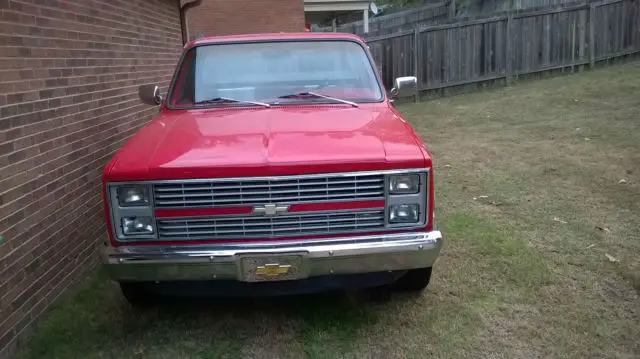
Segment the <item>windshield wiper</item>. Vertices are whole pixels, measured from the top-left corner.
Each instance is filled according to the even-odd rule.
[[[350,105],[354,107],[360,107],[357,103],[324,95],[313,92],[301,92],[297,93],[279,96],[278,98],[286,99],[293,98],[314,97],[326,99]]]
[[[256,105],[261,106],[267,108],[271,107],[271,105],[267,103],[260,102],[247,100],[239,100],[230,98],[222,97],[219,97],[211,99],[205,100],[195,102],[194,104],[198,105],[199,104],[203,104],[228,103],[243,103]]]

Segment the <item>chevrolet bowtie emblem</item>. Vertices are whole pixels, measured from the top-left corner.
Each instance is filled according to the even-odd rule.
[[[288,205],[265,204],[264,206],[257,206],[253,207],[253,213],[258,214],[262,214],[266,216],[275,216],[281,213],[284,213],[288,211],[289,207],[289,205]]]
[[[255,273],[258,275],[271,276],[277,276],[287,274],[291,268],[291,265],[281,265],[277,263],[270,264],[265,264],[264,266],[260,266],[256,267]]]

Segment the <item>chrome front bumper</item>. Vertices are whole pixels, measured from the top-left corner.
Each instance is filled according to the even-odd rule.
[[[266,258],[267,262],[288,256],[298,258],[295,280],[299,279],[327,275],[352,274],[413,269],[432,266],[439,254],[443,239],[440,231],[385,234],[354,237],[343,237],[319,240],[270,242],[264,243],[185,246],[134,246],[104,247],[102,253],[102,262],[110,277],[117,281],[178,281],[229,280],[250,281],[244,268],[247,258]]]

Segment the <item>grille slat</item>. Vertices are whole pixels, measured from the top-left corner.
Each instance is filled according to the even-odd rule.
[[[225,227],[237,227],[242,226],[246,227],[261,226],[265,225],[262,223],[242,223],[240,220],[239,223],[232,223],[218,224],[214,225],[218,228]],[[280,222],[271,222],[272,224],[277,225],[292,225],[298,226],[300,222],[294,219]],[[188,224],[189,228],[207,228],[212,226],[209,224],[197,224],[196,225],[197,221],[190,220]],[[178,224],[174,225],[163,225],[163,229],[169,230],[172,229],[179,229],[183,228],[187,224]],[[327,221],[320,219],[313,220],[305,219],[305,223],[323,223]],[[332,219],[332,221],[337,222],[341,222],[354,221],[353,219],[347,218],[343,218],[339,219]],[[368,218],[365,220],[373,221],[377,223],[378,220],[383,220],[383,215],[378,217],[374,217]],[[364,220],[360,220],[359,223],[365,223]],[[210,222],[211,220],[200,221],[203,222]]]
[[[369,186],[363,186],[356,188],[353,187],[349,188],[318,188],[304,189],[298,190],[298,193],[306,193],[327,192],[328,190],[337,192],[340,191],[346,192],[347,191],[353,192],[357,189],[358,190],[383,190],[383,185]],[[160,199],[171,198],[191,198],[195,197],[212,196],[210,195],[205,195],[197,193],[173,194],[163,194],[156,194],[156,198]],[[243,196],[250,195],[263,195],[266,193],[262,191],[247,191],[243,190],[242,193]],[[289,190],[277,190],[269,193],[273,194],[289,194],[293,191]],[[219,197],[232,196],[232,195],[220,194]],[[377,193],[377,191],[369,191],[373,192]],[[214,197],[217,195],[213,195]]]
[[[187,185],[183,190],[190,191],[226,190],[238,190],[250,186],[264,186],[264,184],[255,184],[247,183],[246,186],[238,185],[225,185],[222,183],[213,183],[209,185]],[[302,185],[307,186],[325,186],[327,185],[332,186],[357,183],[358,185],[373,184],[380,183],[382,179],[374,178],[369,179],[358,179],[357,181],[351,180],[329,181],[331,182],[324,181],[302,182]],[[166,185],[162,184],[155,190],[158,192],[163,192],[180,191],[183,189],[182,185]],[[283,181],[282,183],[276,181],[268,186],[272,188],[287,187],[297,187],[299,182],[293,181]]]
[[[251,197],[240,199],[210,199],[188,200],[189,205],[184,205],[186,201],[180,201],[160,200],[156,199],[156,208],[195,207],[224,206],[241,205],[259,205],[267,202],[290,203],[294,203],[314,201],[333,200],[345,200],[354,199],[354,196],[359,195],[363,197],[357,199],[382,199],[373,196],[379,192],[363,192],[365,193],[350,194],[320,195],[316,195],[280,197],[273,196],[269,197]],[[209,197],[205,195],[201,197]]]
[[[365,210],[316,214],[285,215],[276,217],[226,217],[163,219],[157,221],[159,235],[161,239],[220,239],[254,237],[270,238],[283,236],[339,233],[378,230],[384,229],[384,209],[378,210]]]
[[[280,179],[251,179],[235,181],[217,180],[177,183],[162,183],[153,185],[155,208],[196,208],[222,206],[247,205],[261,205],[268,202],[287,203],[291,204],[295,203],[340,200],[367,200],[384,198],[384,175],[372,174],[350,176],[330,175],[326,177],[288,177]]]

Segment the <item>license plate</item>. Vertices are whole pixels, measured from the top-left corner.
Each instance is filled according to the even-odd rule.
[[[289,255],[281,256],[266,255],[260,256],[241,257],[242,280],[249,282],[258,282],[279,281],[294,280],[304,278],[303,267],[304,256],[300,255]]]

